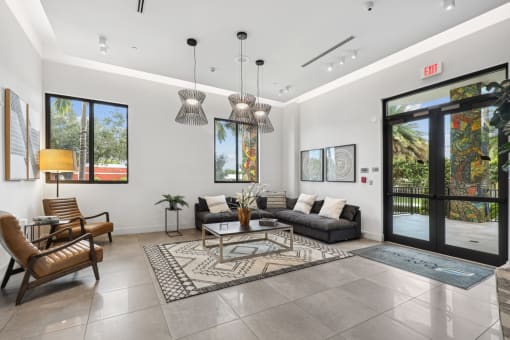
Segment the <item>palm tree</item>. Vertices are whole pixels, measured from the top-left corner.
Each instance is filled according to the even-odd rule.
[[[425,138],[423,138],[421,131],[418,130],[416,124],[410,123],[406,124],[398,124],[393,126],[392,140],[393,140],[392,146],[393,152],[396,157],[411,160],[417,160],[424,161],[428,160],[428,143]]]

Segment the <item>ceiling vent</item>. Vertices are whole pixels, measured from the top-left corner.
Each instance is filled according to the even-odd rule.
[[[306,67],[314,62],[330,53],[342,46],[355,39],[355,37],[353,36],[351,36],[346,39],[333,46],[332,47],[316,56],[302,65],[301,66],[302,68]]]

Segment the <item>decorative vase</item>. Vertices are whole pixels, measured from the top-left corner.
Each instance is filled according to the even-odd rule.
[[[245,226],[243,227],[249,226],[251,214],[251,210],[248,208],[238,208],[238,218],[241,226]]]

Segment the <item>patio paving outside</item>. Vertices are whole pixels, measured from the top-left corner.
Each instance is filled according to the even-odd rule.
[[[492,254],[498,254],[498,222],[487,222],[481,223],[453,220],[446,218],[445,233],[446,231],[446,244],[474,250]],[[410,237],[423,240],[429,240],[429,216],[417,214],[410,214],[406,215],[393,215],[393,230],[394,234]]]

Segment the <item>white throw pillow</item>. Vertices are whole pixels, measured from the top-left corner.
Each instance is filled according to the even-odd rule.
[[[309,214],[311,210],[317,196],[315,195],[310,195],[302,193],[301,193],[295,205],[293,210],[302,212],[306,214]]]
[[[326,197],[319,213],[320,216],[322,216],[338,220],[343,208],[347,202],[345,199],[340,199],[336,198]]]
[[[257,202],[256,203],[256,198],[249,204],[248,208],[253,209],[258,209]],[[236,197],[238,203],[241,197],[242,193],[238,193],[237,192]]]
[[[226,201],[225,195],[220,195],[218,196],[208,196],[204,197],[207,203],[210,213],[230,212],[229,206],[228,205]]]

